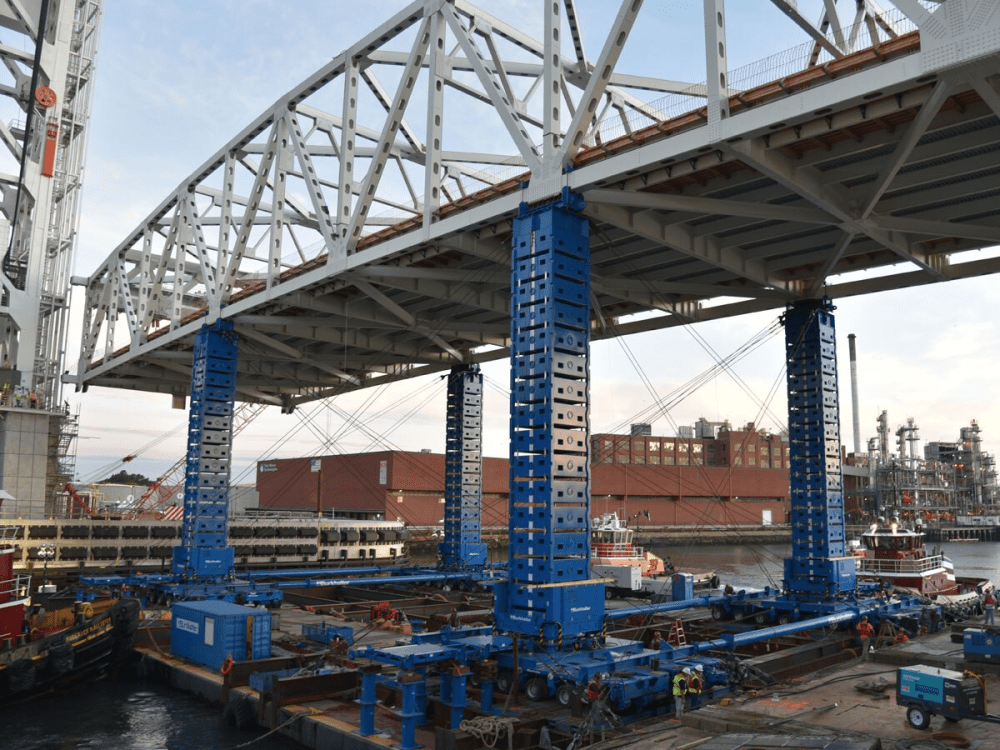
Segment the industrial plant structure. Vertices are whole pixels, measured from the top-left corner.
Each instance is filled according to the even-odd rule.
[[[934,527],[957,525],[996,525],[998,494],[995,457],[982,449],[981,430],[975,418],[967,426],[960,428],[958,441],[931,441],[925,444],[922,458],[918,455],[919,429],[912,417],[895,430],[897,453],[890,453],[890,430],[887,412],[883,411],[878,418],[878,435],[868,440],[868,453],[850,455],[845,466],[845,507],[848,523],[863,523],[879,518],[897,518],[908,525]]]

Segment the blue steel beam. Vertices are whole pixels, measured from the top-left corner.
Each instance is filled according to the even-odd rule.
[[[585,206],[579,197],[565,189],[560,200],[533,209],[522,203],[514,223],[511,268],[511,428],[509,518],[509,578],[496,587],[496,620],[501,631],[530,635],[552,642],[574,635],[601,631],[604,612],[604,584],[589,580],[589,513],[590,491],[589,441],[590,231],[588,220],[577,213]]]
[[[441,565],[445,568],[482,567],[487,562],[487,548],[481,540],[482,445],[483,376],[478,365],[458,365],[453,367],[448,377],[445,476],[444,540],[439,546]]]
[[[799,301],[789,306],[783,318],[785,328],[789,423],[792,556],[784,561],[785,588],[795,596],[831,599],[854,593],[857,585],[855,559],[846,555],[840,448],[840,433],[835,331],[833,306],[828,299]]]
[[[234,573],[234,550],[228,546],[227,525],[228,519],[233,406],[235,393],[238,338],[231,321],[220,319],[210,326],[204,324],[195,338],[189,419],[184,507],[180,546],[174,547],[172,571],[184,580],[221,579]]]

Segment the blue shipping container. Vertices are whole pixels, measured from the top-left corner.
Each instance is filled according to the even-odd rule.
[[[172,609],[171,642],[171,654],[214,669],[220,669],[227,657],[240,661],[271,658],[271,615],[267,610],[243,606],[221,601],[196,601],[192,602],[175,603]]]

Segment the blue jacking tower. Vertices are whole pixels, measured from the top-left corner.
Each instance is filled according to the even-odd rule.
[[[237,360],[237,336],[230,321],[219,320],[210,326],[204,325],[195,338],[187,448],[184,511],[180,545],[174,548],[172,572],[184,581],[210,581],[232,576],[234,569],[234,550],[228,546],[227,534],[233,413]]]
[[[565,189],[561,200],[532,209],[523,204],[514,223],[512,249],[511,354],[511,418],[508,580],[496,586],[496,620],[500,631],[537,637],[541,644],[560,644],[564,638],[601,631],[605,612],[603,583],[590,581],[589,522],[590,478],[589,459],[589,412],[590,250],[588,220],[577,213],[583,206],[582,200]]]
[[[835,330],[833,306],[828,299],[802,301],[790,305],[784,316],[789,420],[792,557],[785,559],[784,575],[788,593],[801,599],[820,598],[831,600],[854,593],[857,588],[855,558],[846,556],[840,441],[840,427]]]
[[[456,365],[448,375],[445,478],[444,542],[438,545],[441,566],[445,568],[464,568],[483,567],[487,560],[487,545],[481,542],[482,436],[483,377],[478,365]]]

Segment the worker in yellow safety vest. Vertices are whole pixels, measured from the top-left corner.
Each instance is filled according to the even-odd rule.
[[[701,703],[701,697],[704,687],[704,666],[698,663],[693,669],[693,673],[689,681],[688,693],[690,696],[690,703],[692,709],[699,707]]]
[[[674,701],[675,703],[675,717],[679,719],[682,714],[684,709],[685,697],[689,689],[689,681],[692,675],[691,669],[685,666],[682,671],[675,674],[672,681]]]

